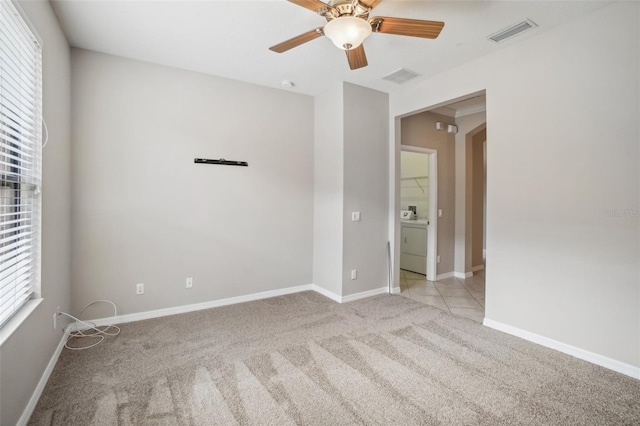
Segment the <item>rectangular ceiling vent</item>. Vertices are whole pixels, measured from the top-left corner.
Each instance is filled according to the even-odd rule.
[[[393,82],[397,84],[404,84],[409,81],[421,76],[421,75],[406,68],[402,68],[382,78],[385,80]]]
[[[518,23],[496,33],[488,37],[491,40],[498,43],[503,41],[516,35],[529,30],[536,28],[538,25],[528,18],[527,20]]]

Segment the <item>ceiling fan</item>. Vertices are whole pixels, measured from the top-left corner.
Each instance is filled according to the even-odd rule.
[[[350,68],[354,70],[368,65],[362,41],[373,32],[433,39],[437,38],[444,26],[444,22],[387,17],[375,17],[369,18],[369,12],[383,0],[330,0],[329,4],[316,0],[287,0],[295,4],[315,12],[326,19],[328,23],[323,27],[319,27],[271,47],[269,49],[277,53],[281,53],[322,36],[326,36],[339,48],[345,50]]]

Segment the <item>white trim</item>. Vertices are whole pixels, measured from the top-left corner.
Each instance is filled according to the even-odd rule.
[[[441,106],[443,107],[439,107],[429,110],[429,112],[435,113],[447,116],[453,118],[457,117],[456,116],[456,110],[452,108],[445,106]]]
[[[454,277],[454,272],[448,272],[446,273],[445,273],[437,275],[436,280],[437,281],[444,279],[450,278]]]
[[[473,272],[481,271],[484,270],[484,265],[476,265],[478,266],[473,266],[471,270]]]
[[[540,345],[592,363],[634,378],[640,379],[640,367],[635,366],[595,353],[570,345],[524,330],[492,320],[485,318],[482,324],[488,327],[526,340]]]
[[[357,300],[374,296],[382,294],[388,294],[388,287],[386,286],[380,288],[353,294],[345,296],[342,296],[340,303],[345,303]]]
[[[29,401],[17,423],[17,426],[22,426],[27,425],[34,410],[52,373],[55,366],[67,340],[68,336],[67,332],[63,332],[61,339],[40,379]]]
[[[469,278],[473,276],[473,272],[455,272],[454,275],[457,278],[464,279]]]
[[[400,151],[423,153],[428,156],[428,160],[429,190],[428,194],[429,222],[427,236],[426,279],[432,281],[437,280],[437,241],[438,219],[437,211],[438,207],[437,203],[438,197],[438,168],[437,149],[418,147],[407,145],[400,145]]]
[[[389,288],[388,286],[349,295],[341,296],[328,290],[318,286],[312,283],[311,289],[325,296],[338,303],[345,303],[369,297],[375,296],[381,294],[389,294]],[[392,294],[400,293],[400,287],[392,287]]]
[[[401,288],[399,287],[393,287],[391,293],[392,294],[400,294],[401,292]]]
[[[453,118],[458,118],[469,115],[477,113],[486,111],[486,100],[485,103],[471,106],[459,109],[456,109],[445,106],[443,106],[428,110],[428,111],[439,114],[447,116]]]
[[[428,153],[429,165],[429,175],[431,176],[429,180],[429,222],[427,240],[427,279],[436,280],[438,266],[437,262],[438,250],[437,246],[438,226],[438,161],[437,150],[431,149],[425,149]]]
[[[473,114],[486,111],[486,101],[485,99],[485,103],[471,106],[465,108],[459,109],[455,111],[455,118],[463,117],[464,116]]]
[[[314,284],[310,284],[262,292],[194,304],[173,307],[141,312],[111,317],[90,320],[98,326],[102,326],[112,324],[119,324],[144,320],[168,316],[224,306],[263,299],[305,291],[316,290]],[[67,326],[67,331],[71,332],[77,329],[83,329],[83,327],[76,328],[76,322]]]
[[[41,303],[45,299],[41,298],[36,298],[27,301],[2,327],[0,330],[0,348],[9,338]]]
[[[313,284],[312,283],[311,288],[312,290],[338,303],[342,303],[342,296],[339,295],[321,287],[317,285]]]
[[[346,296],[341,296],[314,284],[308,284],[276,290],[268,291],[241,296],[188,305],[178,306],[174,307],[117,316],[97,319],[87,320],[87,322],[91,322],[98,326],[102,326],[112,324],[120,324],[156,318],[191,312],[218,307],[259,300],[290,294],[306,291],[314,291],[338,303],[345,303],[381,294],[388,294],[388,286],[383,287]],[[80,330],[87,328],[81,325],[77,327],[76,323],[71,323],[66,328],[67,333]]]

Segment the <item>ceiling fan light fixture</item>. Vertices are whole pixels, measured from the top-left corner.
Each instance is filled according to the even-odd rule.
[[[348,50],[356,48],[369,36],[372,31],[371,25],[364,19],[351,16],[342,16],[328,22],[324,29],[324,34],[340,49]]]

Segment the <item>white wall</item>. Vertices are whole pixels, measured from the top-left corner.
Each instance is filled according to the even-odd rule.
[[[349,295],[388,286],[387,260],[388,186],[388,94],[344,82],[344,207],[343,216],[344,220],[343,283],[342,295]],[[361,222],[352,222],[350,214],[355,211],[361,211]],[[357,280],[350,280],[351,269],[356,269],[358,273]]]
[[[344,165],[344,120],[343,87],[341,82],[329,91],[315,97],[314,180],[313,277],[313,283],[337,295],[342,295],[343,245]]]
[[[423,152],[421,153],[409,151],[401,151],[401,178],[411,178],[424,176],[428,176],[428,159]]]
[[[400,210],[408,210],[408,205],[416,206],[418,218],[423,219],[428,219],[428,199],[429,195],[428,191],[429,187],[428,176],[428,156],[423,153],[419,153],[408,151],[401,151],[401,176],[400,187],[401,197]]]
[[[619,2],[495,53],[401,90],[390,97],[391,125],[395,124],[394,117],[487,89],[487,121],[490,131],[487,147],[487,229],[486,318],[592,352],[637,368],[640,364],[640,227],[638,216],[609,217],[604,210],[625,209],[637,212],[640,207],[639,193],[639,52],[640,4],[628,2]]]
[[[20,3],[24,11],[42,40],[43,54],[43,116],[48,125],[49,141],[43,152],[41,287],[43,301],[0,348],[0,425],[13,425],[18,421],[34,392],[38,383],[62,336],[62,326],[55,331],[52,327],[52,316],[58,305],[65,311],[70,311],[70,184],[70,78],[71,72],[69,46],[48,1],[25,1]]]
[[[111,299],[123,314],[196,303],[312,283],[313,181],[313,98],[187,71],[129,60],[83,50],[72,49],[73,82],[72,93],[73,117],[73,310],[95,299]],[[193,164],[196,157],[249,161],[249,167]],[[135,283],[145,283],[145,295],[135,296]],[[194,277],[193,289],[185,289],[185,277]]]
[[[358,293],[387,286],[387,272],[388,176],[388,96],[384,93],[347,83],[341,83],[325,93],[315,97],[314,218],[314,235],[313,272],[314,284],[331,292],[334,299]],[[361,212],[361,222],[352,222],[350,214],[355,211]],[[357,280],[351,280],[352,269],[357,269]]]

